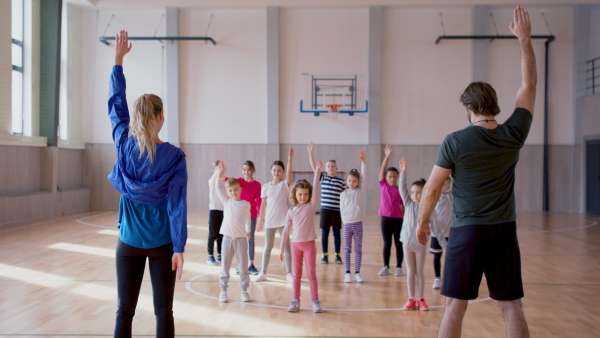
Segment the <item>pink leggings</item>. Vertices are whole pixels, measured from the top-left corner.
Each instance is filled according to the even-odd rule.
[[[307,275],[309,280],[312,299],[313,302],[319,300],[318,293],[318,283],[316,275],[316,245],[314,239],[313,241],[299,242],[292,242],[292,256],[293,278],[293,299],[300,300],[302,271],[302,264],[304,259],[306,265]]]

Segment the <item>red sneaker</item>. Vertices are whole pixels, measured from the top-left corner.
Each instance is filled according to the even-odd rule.
[[[403,308],[403,310],[407,311],[411,311],[415,309],[416,303],[416,301],[413,297],[409,298]]]
[[[417,300],[418,304],[418,307],[420,311],[429,311],[429,307],[425,301],[424,297]]]

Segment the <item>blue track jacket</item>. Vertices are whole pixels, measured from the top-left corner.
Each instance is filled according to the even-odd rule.
[[[187,174],[185,154],[178,148],[168,143],[156,144],[156,154],[152,163],[145,154],[140,159],[137,141],[133,137],[129,137],[129,125],[130,119],[125,92],[126,84],[122,66],[115,65],[111,74],[108,105],[109,116],[112,124],[112,134],[118,157],[113,169],[108,178],[114,187],[122,194],[119,210],[120,239],[125,243],[140,248],[153,248],[173,242],[173,252],[184,252],[187,236],[187,204],[186,200],[187,184]]]

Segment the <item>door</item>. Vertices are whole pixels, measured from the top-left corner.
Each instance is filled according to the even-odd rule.
[[[586,177],[587,181],[586,190],[586,213],[591,214],[600,215],[600,140],[591,140],[586,142]]]

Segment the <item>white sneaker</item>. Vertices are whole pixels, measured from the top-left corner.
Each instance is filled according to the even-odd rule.
[[[395,272],[395,276],[399,276],[403,275],[403,272],[401,267],[396,267]]]
[[[441,278],[435,278],[432,286],[432,289],[441,289],[442,285],[442,281]]]
[[[346,273],[344,279],[344,283],[351,283],[352,281],[352,277],[351,273]]]
[[[313,304],[313,312],[316,313],[321,313],[323,311],[321,306],[321,302],[318,300],[317,301],[313,301],[312,306]]]
[[[300,308],[300,301],[296,299],[294,300],[293,300],[288,308],[288,312],[298,312]]]
[[[244,302],[250,302],[251,300],[249,295],[247,291],[242,291],[241,294],[241,300]]]
[[[219,297],[219,301],[222,303],[227,303],[228,301],[227,292],[225,291],[221,291]]]
[[[355,281],[358,283],[363,283],[364,281],[361,275],[359,274],[361,273],[356,273],[355,276]]]
[[[255,280],[255,282],[259,282],[266,281],[268,280],[267,275],[261,272],[262,273],[259,273]]]
[[[289,282],[293,282],[293,274],[291,273],[287,273],[286,277],[286,281]]]
[[[385,266],[379,271],[378,275],[379,274],[381,276],[389,275],[389,268]]]

